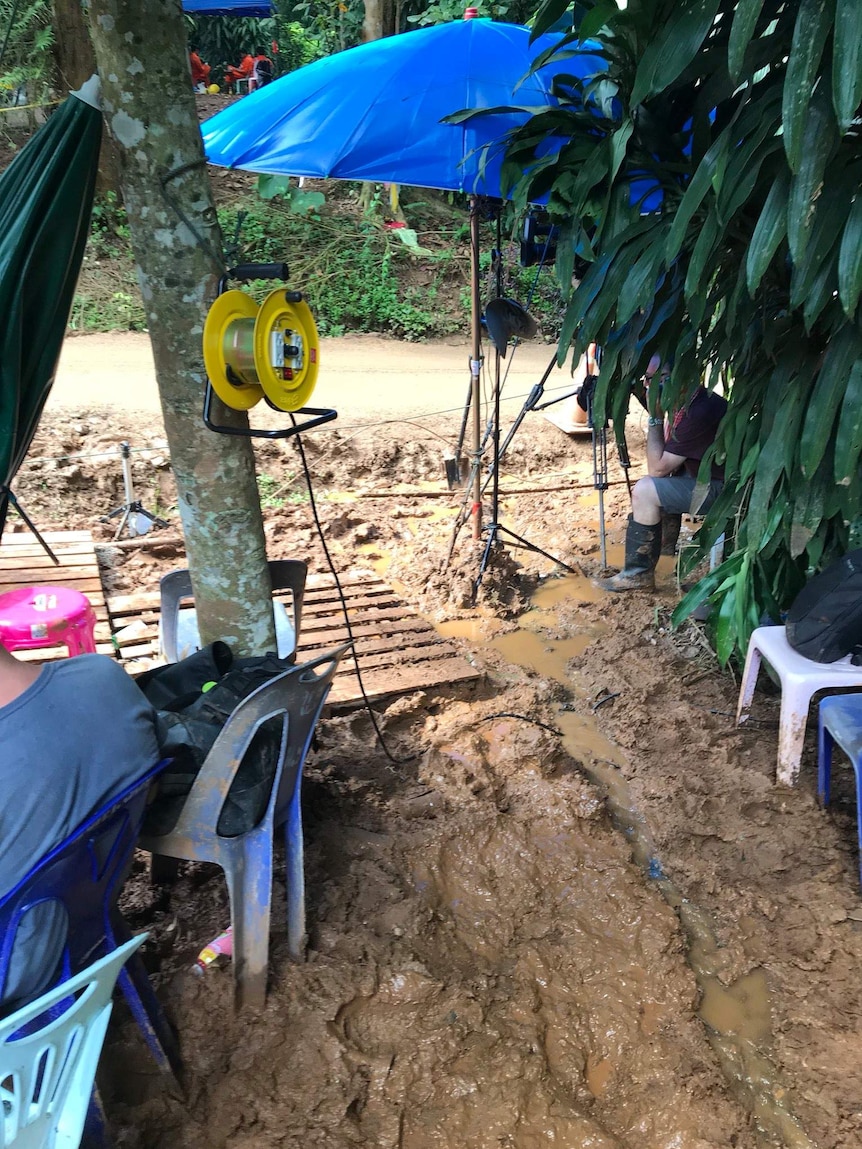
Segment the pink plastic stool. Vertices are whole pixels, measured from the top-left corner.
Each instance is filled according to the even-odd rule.
[[[9,651],[34,649],[62,645],[66,646],[70,656],[86,653],[95,653],[95,614],[87,597],[75,589],[62,586],[37,586],[20,588],[0,595],[0,641]]]

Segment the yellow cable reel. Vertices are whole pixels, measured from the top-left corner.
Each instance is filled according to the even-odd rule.
[[[260,308],[255,300],[240,290],[229,290],[217,296],[208,313],[203,330],[203,358],[208,377],[217,396],[227,407],[237,410],[249,410],[263,398],[263,389],[259,384],[254,362],[253,349],[254,326]]]
[[[254,331],[254,355],[259,381],[267,397],[274,406],[283,411],[296,411],[303,407],[313,392],[317,379],[319,364],[319,338],[311,310],[298,293],[280,289],[270,293],[261,305]]]
[[[225,291],[216,298],[205,320],[203,336],[204,363],[213,389],[224,404],[235,410],[249,410],[265,396],[272,405],[283,411],[297,411],[305,405],[316,384],[319,366],[319,338],[311,311],[298,292],[279,289],[270,293],[260,307],[251,297],[239,290]]]

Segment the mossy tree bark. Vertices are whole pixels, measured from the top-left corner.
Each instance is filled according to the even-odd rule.
[[[119,152],[121,185],[146,310],[202,639],[206,642],[224,638],[238,653],[249,654],[276,648],[263,526],[250,439],[209,432],[200,417],[204,384],[201,345],[203,322],[221,271],[221,235],[206,169],[190,74],[180,0],[90,0],[91,34],[101,79],[105,121]],[[246,416],[219,406],[218,421],[240,427],[247,424]]]
[[[57,78],[57,86],[62,96],[68,91],[79,89],[96,70],[95,53],[91,42],[83,0],[53,0],[52,26],[54,33],[53,53]],[[118,164],[113,144],[106,133],[103,137],[96,190],[103,193],[109,191],[117,192],[119,188]]]
[[[81,0],[53,0],[52,26],[54,33],[53,53],[61,90],[71,90],[79,88],[96,70],[95,57],[88,31],[86,17]]]

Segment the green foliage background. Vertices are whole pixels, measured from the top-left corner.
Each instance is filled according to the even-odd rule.
[[[37,103],[46,101],[49,96],[53,31],[50,24],[52,12],[50,3],[44,0],[0,0],[0,47],[2,54],[0,61],[0,106],[12,103]]]
[[[622,428],[633,384],[655,351],[674,365],[663,403],[672,410],[699,380],[729,389],[730,408],[712,453],[726,468],[726,487],[699,533],[700,557],[723,532],[728,538],[727,561],[679,605],[677,620],[709,597],[717,650],[723,661],[744,650],[751,630],[767,617],[777,621],[811,572],[862,541],[862,311],[862,194],[862,143],[858,115],[862,92],[862,5],[856,0],[630,0],[623,11],[611,0],[584,0],[576,6],[577,28],[557,55],[562,106],[536,115],[511,143],[508,172],[522,199],[548,193],[550,210],[564,230],[556,261],[561,284],[570,284],[576,253],[591,265],[569,302],[561,339],[561,356],[571,346],[576,356],[595,338],[605,347],[598,401]],[[593,36],[607,62],[607,73],[584,85],[566,77],[565,54]],[[539,33],[567,9],[562,0],[546,0],[535,22]],[[559,154],[536,161],[536,148],[552,133],[565,139]],[[661,188],[661,205],[642,213],[643,193]]]

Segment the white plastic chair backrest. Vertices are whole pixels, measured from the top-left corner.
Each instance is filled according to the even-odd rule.
[[[196,612],[192,603],[192,588],[190,572],[186,569],[171,571],[160,579],[159,653],[169,662],[177,662],[200,649],[201,643]],[[283,601],[273,601],[274,620],[277,642],[277,652],[280,658],[289,659],[295,655],[300,628],[307,567],[301,560],[269,560],[268,564],[274,590],[289,590],[291,594],[292,619]]]
[[[140,935],[0,1021],[0,1149],[75,1149],[79,1146],[110,1013],[113,988],[123,965],[147,937]],[[71,998],[76,999],[53,1021],[48,1011]],[[20,1037],[21,1029],[38,1021],[35,1032]]]

